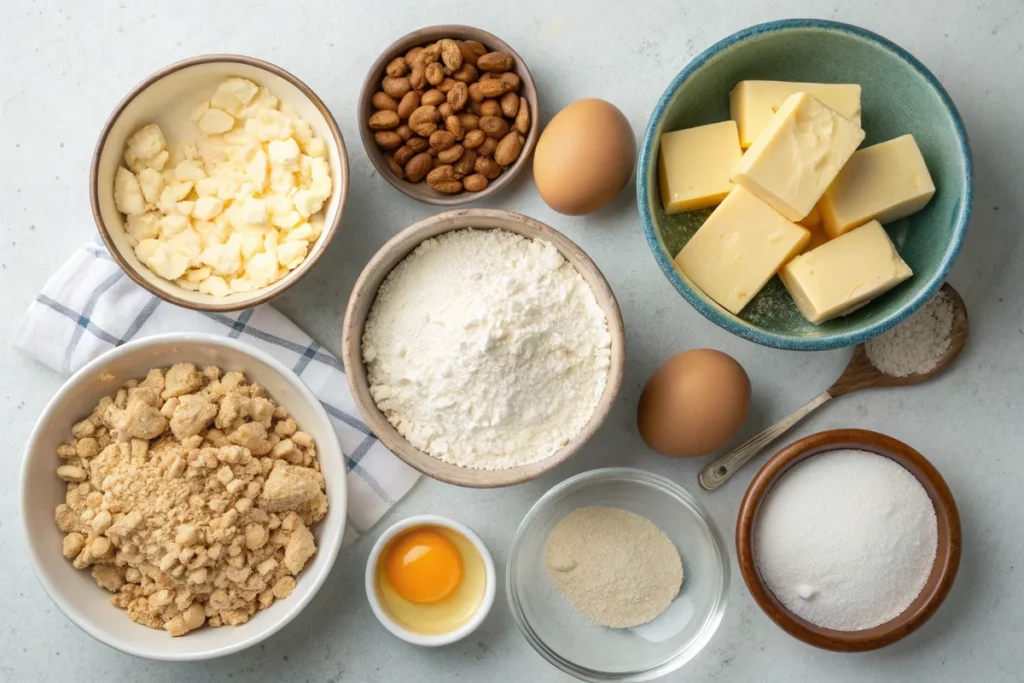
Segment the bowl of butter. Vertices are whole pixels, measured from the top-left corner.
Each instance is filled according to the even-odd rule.
[[[120,102],[105,124],[93,157],[89,193],[97,229],[112,257],[131,279],[158,297],[176,305],[206,311],[233,311],[264,303],[292,285],[314,266],[339,228],[347,192],[349,171],[345,146],[338,125],[321,99],[302,81],[281,68],[253,58],[236,55],[206,55],[177,62],[147,77]]]
[[[694,59],[675,78],[659,100],[645,132],[637,172],[638,202],[646,236],[657,262],[677,291],[704,316],[730,332],[766,346],[793,350],[823,350],[855,345],[883,333],[920,308],[943,282],[963,243],[972,205],[971,156],[964,125],[949,95],[921,62],[887,39],[858,27],[829,21],[797,19],[758,24],[721,40]]]

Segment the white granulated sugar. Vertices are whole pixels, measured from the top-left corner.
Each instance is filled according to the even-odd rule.
[[[378,292],[366,322],[362,349],[374,401],[391,423],[414,446],[446,462],[477,469],[504,469],[545,459],[578,434],[591,417],[606,384],[610,361],[610,337],[605,316],[588,284],[551,244],[500,230],[465,229],[446,233],[423,242],[388,275]]]
[[[869,452],[842,450],[811,457],[782,476],[765,499],[757,519],[754,548],[757,566],[770,591],[792,612],[818,626],[843,631],[860,631],[883,624],[905,611],[925,586],[935,561],[938,539],[937,519],[932,502],[918,480],[894,460]]]
[[[932,371],[942,359],[950,345],[954,314],[953,300],[945,291],[941,290],[912,316],[891,330],[866,343],[865,349],[872,364],[885,374],[895,377],[904,377],[914,374],[923,374]]]

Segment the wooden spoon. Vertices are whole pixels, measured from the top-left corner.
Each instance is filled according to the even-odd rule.
[[[968,321],[966,307],[959,293],[946,282],[941,289],[949,295],[953,304],[953,318],[950,343],[943,357],[933,369],[927,373],[896,377],[887,375],[872,365],[863,344],[856,345],[853,356],[842,374],[831,387],[794,412],[704,468],[699,475],[699,484],[706,490],[715,490],[764,448],[781,436],[809,414],[832,398],[864,389],[871,388],[914,385],[925,381],[941,373],[955,360],[965,346],[968,334]]]

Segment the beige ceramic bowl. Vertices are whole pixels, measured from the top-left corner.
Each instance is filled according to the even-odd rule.
[[[615,296],[600,270],[578,246],[559,232],[529,217],[513,212],[483,209],[464,209],[439,214],[412,225],[394,237],[377,252],[358,278],[348,304],[343,326],[342,352],[347,377],[358,408],[371,429],[390,450],[419,471],[435,479],[456,485],[483,488],[513,485],[538,477],[570,458],[591,438],[609,414],[621,385],[625,354],[625,338],[623,322]],[[590,420],[577,436],[549,457],[531,464],[500,470],[471,469],[442,461],[414,447],[392,426],[371,397],[361,349],[364,325],[378,289],[391,270],[422,242],[445,232],[471,227],[477,229],[503,229],[529,238],[547,241],[554,246],[588,283],[605,314],[611,341],[610,367],[606,387]]]
[[[324,252],[340,226],[343,207],[347,196],[349,173],[347,153],[338,125],[321,99],[305,84],[289,72],[263,61],[239,55],[206,55],[192,58],[170,65],[146,78],[120,102],[105,124],[94,153],[90,179],[90,196],[93,214],[100,235],[117,263],[135,282],[166,301],[187,308],[206,311],[232,311],[251,307],[270,300],[294,284],[310,270]],[[283,102],[291,105],[326,143],[333,182],[332,195],[319,215],[323,230],[304,261],[284,278],[262,289],[220,297],[189,291],[156,275],[140,262],[127,242],[123,215],[116,209],[113,198],[113,178],[118,166],[122,165],[125,142],[138,129],[150,123],[158,123],[171,146],[183,140],[197,139],[198,131],[190,116],[191,110],[202,101],[209,98],[223,79],[233,76],[243,77],[267,88]]]
[[[420,29],[402,37],[386,48],[371,67],[363,83],[358,107],[360,136],[369,159],[379,174],[401,192],[414,199],[434,205],[455,206],[469,203],[490,195],[506,185],[527,166],[527,162],[535,147],[540,133],[537,92],[533,78],[521,56],[506,43],[487,31],[463,25],[439,25]],[[515,60],[514,70],[521,80],[519,94],[527,100],[530,110],[530,125],[525,144],[517,160],[482,191],[474,193],[465,191],[452,195],[441,194],[423,182],[414,183],[396,177],[389,169],[385,153],[375,142],[368,121],[374,110],[371,100],[374,93],[380,90],[387,64],[396,57],[404,55],[411,48],[428,44],[444,38],[478,41],[491,51],[499,51],[511,54]]]

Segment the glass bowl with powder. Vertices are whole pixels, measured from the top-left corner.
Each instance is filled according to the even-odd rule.
[[[709,513],[683,488],[663,477],[627,467],[587,471],[558,484],[539,499],[521,523],[510,551],[505,583],[515,621],[530,644],[549,662],[569,674],[588,681],[643,681],[662,676],[684,665],[706,645],[719,626],[726,607],[730,563],[723,538]]]

